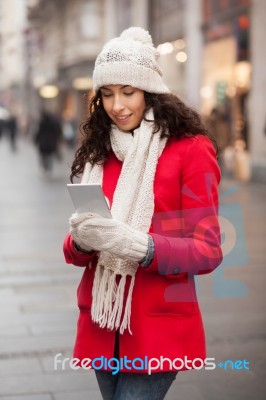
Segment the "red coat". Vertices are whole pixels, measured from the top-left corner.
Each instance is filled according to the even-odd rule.
[[[146,356],[153,358],[166,357],[172,359],[186,357],[190,360],[197,358],[204,360],[206,356],[204,330],[196,295],[194,278],[195,274],[210,273],[221,263],[220,232],[217,218],[218,206],[218,184],[220,180],[220,173],[213,145],[207,137],[200,135],[193,138],[170,139],[158,161],[154,182],[155,210],[150,232],[154,239],[155,253],[152,264],[147,268],[138,267],[132,299],[131,322],[132,335],[126,331],[123,335],[119,335],[119,355],[132,360],[137,357],[142,359]],[[79,253],[75,249],[70,235],[67,235],[64,244],[64,255],[67,263],[86,267],[78,289],[78,305],[80,310],[74,356],[80,359],[101,357],[112,358],[114,354],[115,332],[101,328],[91,320],[90,310],[92,298],[92,287],[97,257]],[[104,165],[103,190],[111,203],[122,165],[112,152]],[[165,362],[162,369],[157,372],[170,370],[169,363]],[[137,370],[121,369],[126,372],[145,372]],[[87,266],[92,260],[92,267]]]

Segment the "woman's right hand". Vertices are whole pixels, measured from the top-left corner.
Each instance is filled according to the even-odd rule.
[[[87,213],[84,213],[80,214],[74,213],[70,218],[69,222],[70,224],[70,233],[74,242],[75,246],[75,248],[79,251],[92,252],[94,249],[88,244],[89,238],[88,232],[84,236],[84,230],[83,226],[84,222],[88,219]]]

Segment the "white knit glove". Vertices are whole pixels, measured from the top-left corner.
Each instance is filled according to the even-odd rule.
[[[139,231],[120,221],[113,219],[105,218],[93,213],[83,213],[79,214],[75,213],[70,217],[70,233],[74,241],[81,248],[85,250],[89,250],[93,249],[99,251],[106,251],[111,253],[122,259],[126,259],[138,262],[142,260],[146,255],[148,250],[148,234]]]

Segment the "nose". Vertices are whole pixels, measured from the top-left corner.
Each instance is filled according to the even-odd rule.
[[[114,95],[113,100],[112,108],[113,112],[118,113],[122,110],[124,109],[124,107],[122,99],[120,95]]]

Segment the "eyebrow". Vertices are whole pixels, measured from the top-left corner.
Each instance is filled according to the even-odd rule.
[[[110,90],[113,90],[105,86],[102,86],[101,89],[112,91]],[[130,87],[130,85],[123,85],[123,87],[122,85],[120,89],[124,89],[125,88]]]

